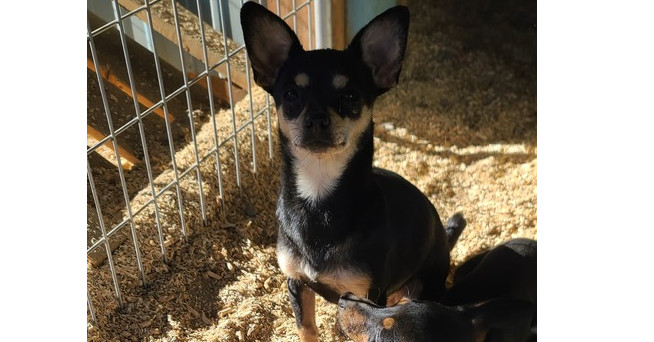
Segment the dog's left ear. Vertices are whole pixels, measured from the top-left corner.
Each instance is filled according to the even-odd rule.
[[[254,2],[250,1],[243,4],[240,15],[246,48],[253,68],[255,82],[271,94],[279,71],[292,53],[303,50],[298,38],[289,26],[280,18],[265,7]]]
[[[370,23],[360,30],[346,49],[359,57],[370,70],[379,95],[394,87],[398,82],[405,51],[410,17],[408,8],[404,6],[396,6],[387,10],[373,19]]]

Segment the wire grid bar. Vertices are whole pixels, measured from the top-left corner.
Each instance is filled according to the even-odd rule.
[[[294,19],[297,18],[297,14],[299,10],[307,6],[309,6],[312,0],[308,0],[298,6],[294,6],[294,9],[292,10],[287,14],[283,16],[279,16],[283,19],[284,20],[290,17],[290,16],[294,16]],[[277,14],[279,15],[279,9],[278,7],[278,12]],[[297,26],[297,24],[295,21],[295,26]],[[294,31],[298,32],[297,31],[296,28]],[[295,3],[295,0],[292,2]]]
[[[271,130],[272,132],[272,127],[271,110],[270,112],[271,105],[270,101],[271,97],[270,94],[266,94],[266,108],[268,109],[266,113],[267,119],[268,140],[269,158],[272,159],[274,155],[273,152],[273,144]],[[280,18],[281,9],[280,0],[276,0],[276,13]]]
[[[228,41],[227,40],[227,35],[223,33],[223,40],[225,52],[225,56],[227,59],[226,66],[226,70],[228,81],[228,93],[230,105],[230,109],[232,116],[232,127],[236,137],[236,119],[235,108],[233,98],[233,91],[231,79],[231,68],[228,57],[229,53]],[[239,163],[238,144],[238,140],[235,136],[234,143],[234,149],[236,180],[237,187],[240,189],[241,185]],[[221,28],[222,32],[226,32],[226,26],[223,12],[221,9],[220,16]],[[219,2],[219,8],[224,8],[222,0],[218,0]],[[248,92],[252,91],[248,88]]]
[[[110,110],[108,105],[108,101],[98,63],[97,53],[94,42],[93,37],[90,36],[90,25],[87,21],[87,31],[89,35],[89,44],[100,91],[110,136],[111,136],[116,160],[118,165],[122,165],[114,129]],[[118,167],[120,181],[126,208],[130,223],[130,230],[132,234],[139,273],[140,273],[143,284],[144,286],[146,283],[141,257],[138,240],[136,237],[130,201],[126,185],[124,173],[122,167]],[[112,275],[115,275],[115,271],[112,268]]]
[[[293,15],[293,31],[297,32],[297,15]],[[296,0],[292,0],[292,6],[295,12],[296,10],[297,12],[297,7]]]
[[[232,133],[227,137],[218,146],[218,148],[214,147],[204,156],[200,159],[200,164],[217,152],[219,148],[235,137],[240,132],[251,124],[249,120],[237,129],[236,134]],[[124,219],[114,227],[106,235],[110,237],[131,220],[128,219]],[[175,180],[165,186],[155,194],[158,199],[164,192],[169,190],[172,186],[180,184],[178,180]],[[197,168],[199,164],[195,163],[179,175],[179,179],[181,179]],[[99,247],[100,244],[104,242],[104,238],[101,238],[87,249],[87,253],[90,253]],[[152,203],[153,199],[149,199],[143,206],[138,209],[133,211],[133,215],[136,216]],[[254,121],[265,114],[270,109],[264,108],[257,112],[257,113],[254,117]]]
[[[214,142],[216,149],[215,148],[216,166],[220,201],[221,205],[224,205],[224,195],[222,181],[221,166],[219,150],[219,140],[217,132],[216,116],[215,107],[213,99],[213,87],[211,79],[209,75],[209,61],[206,43],[202,12],[201,7],[200,0],[196,0],[196,4],[198,9],[198,15],[200,26],[202,49],[206,76],[208,94],[210,105],[210,113],[212,121]],[[248,93],[251,93],[249,85],[248,82]]]
[[[148,108],[141,113],[141,118],[144,118],[154,112],[155,110],[164,106],[164,100],[160,100],[159,102],[155,103],[152,107]],[[115,131],[116,135],[118,135],[125,131],[138,122],[137,118],[133,118]],[[166,102],[186,91],[186,86],[182,86],[164,97]],[[187,82],[189,87],[195,84],[204,78],[209,74],[205,70]],[[88,149],[87,150],[87,154],[91,154],[93,152],[99,147],[110,139],[110,137],[106,137]],[[209,72],[213,71],[227,61],[223,58],[209,69]],[[229,56],[230,58],[246,48],[244,46],[238,46]]]
[[[121,15],[120,19],[123,20],[129,17],[134,15],[148,6],[156,4],[164,0],[151,0],[148,5],[148,0],[145,0],[146,4],[139,7],[122,15]],[[106,31],[111,28],[118,23],[118,20],[114,19],[113,20],[96,29],[91,32],[90,37],[94,37]]]
[[[87,289],[87,304],[89,311],[91,315],[92,321],[95,323],[97,323],[97,319],[94,308],[92,302],[90,294],[88,288]]]
[[[166,132],[169,143],[169,151],[171,158],[171,162],[175,179],[176,192],[178,207],[178,212],[180,216],[180,222],[184,239],[187,240],[187,232],[185,220],[183,212],[183,205],[179,183],[179,173],[177,166],[175,154],[174,141],[170,122],[168,118],[169,113],[168,109],[160,63],[157,52],[156,46],[154,43],[154,26],[152,18],[150,6],[146,0],[146,13],[148,21],[149,35],[152,40],[152,49],[161,99],[164,111],[164,120],[166,128]],[[157,195],[155,194],[152,201],[156,201]],[[147,206],[143,206],[144,209]]]
[[[148,181],[152,195],[156,198],[156,192],[154,184],[152,171],[145,133],[144,125],[140,113],[140,106],[137,97],[137,92],[135,86],[135,82],[130,60],[122,19],[120,19],[120,10],[118,6],[117,1],[113,1],[114,7],[114,13],[117,20],[117,26],[123,50],[124,56],[133,102],[135,109],[136,118],[138,122],[139,133],[144,154],[144,159],[146,167],[146,172],[148,177]],[[152,205],[154,206],[155,220],[157,228],[162,257],[164,262],[166,263],[165,248],[159,210],[156,200]]]
[[[245,129],[249,128],[252,145],[253,171],[257,173],[255,121],[265,115],[267,124],[269,158],[273,159],[271,123],[271,107],[270,96],[266,95],[266,106],[255,113],[251,89],[250,66],[245,46],[241,45],[230,51],[226,35],[222,34],[226,55],[213,65],[209,65],[206,40],[202,18],[200,0],[196,0],[202,42],[204,70],[190,80],[186,72],[180,27],[176,0],[172,1],[179,53],[184,84],[169,94],[165,94],[162,72],[154,39],[154,27],[151,6],[163,0],[145,1],[144,5],[127,12],[119,4],[117,0],[112,0],[115,19],[92,31],[87,21],[87,40],[90,47],[109,131],[109,135],[87,149],[87,157],[110,140],[113,145],[114,153],[117,163],[121,166],[121,157],[118,151],[117,135],[125,131],[134,125],[138,125],[140,140],[144,153],[148,183],[152,197],[138,209],[132,208],[122,167],[118,167],[119,177],[127,214],[123,220],[107,231],[104,221],[101,208],[90,165],[87,159],[87,175],[94,202],[102,236],[87,251],[87,255],[104,245],[111,274],[115,296],[121,309],[123,304],[118,278],[112,255],[109,238],[128,225],[134,245],[134,251],[143,287],[147,284],[142,262],[138,239],[135,230],[134,217],[151,205],[154,207],[157,230],[163,262],[167,262],[164,240],[157,203],[157,199],[175,186],[179,214],[184,238],[187,242],[187,235],[180,186],[180,180],[195,171],[199,187],[203,221],[207,224],[202,187],[201,164],[212,156],[216,157],[217,173],[221,203],[224,198],[221,173],[220,149],[233,138],[237,186],[241,186],[239,163],[239,151],[237,135]],[[114,27],[118,28],[136,116],[116,130],[113,125],[108,99],[100,70],[94,37]],[[140,12],[145,10],[161,100],[142,111],[137,100],[135,82],[126,41],[126,34],[122,21]],[[143,119],[159,108],[163,108],[172,168],[175,176],[173,180],[158,191],[156,190],[145,135]],[[168,102],[183,92],[186,92],[189,122],[195,159],[195,163],[182,172],[178,170],[175,155],[175,146],[169,119]],[[214,147],[205,154],[201,156],[198,150],[193,117],[193,107],[190,91],[190,87],[203,80],[207,80],[211,116],[214,133]],[[224,63],[226,67],[230,111],[232,118],[232,133],[220,140],[216,120],[216,110],[212,90],[211,73]],[[237,128],[234,98],[231,77],[230,58],[243,51],[246,55],[245,62],[249,103],[249,119]],[[293,27],[297,32],[297,14],[300,9],[308,6],[308,19],[309,49],[313,46],[311,8],[312,0],[308,0],[298,6],[293,0],[293,9],[281,18],[285,20],[293,15]],[[97,322],[96,312],[89,289],[87,287],[87,306],[93,321]],[[225,17],[220,10],[221,31],[225,33]],[[280,15],[280,1],[277,0],[277,14]],[[221,0],[218,0],[220,8],[224,8]],[[241,5],[246,1],[241,0]]]
[[[188,75],[187,75],[184,52],[182,42],[182,37],[176,0],[171,0],[178,43],[178,47],[184,84],[187,102],[190,131],[192,139],[194,156],[197,164],[199,164],[198,146],[195,134],[195,126],[193,116],[193,106],[191,96],[190,87],[188,84]],[[198,185],[202,220],[205,224],[207,223],[203,189],[202,184],[202,176],[199,168],[198,167],[196,174]],[[203,25],[201,17],[199,19],[199,26]],[[229,73],[229,61],[228,59],[227,64]],[[227,49],[227,44],[225,41],[225,49]],[[230,104],[232,101],[231,96],[230,98]]]
[[[227,62],[229,58],[234,56],[245,49],[245,45],[240,45],[232,51],[226,57],[209,67],[209,70],[203,71],[193,78],[188,81],[188,87],[191,87],[201,80],[206,78],[208,74]],[[292,16],[296,16],[299,10],[305,7],[309,8],[308,24],[309,36],[308,34],[310,48],[314,47],[312,37],[313,33],[311,29],[311,2],[314,0],[308,0],[295,8],[288,13],[280,17],[284,20]],[[138,122],[138,118],[133,118],[122,126],[115,130],[116,136],[125,131]],[[151,107],[145,110],[141,114],[141,118],[145,118],[156,110],[163,106],[164,102],[163,100],[156,103]],[[165,101],[169,101],[188,89],[186,85],[183,85],[165,97]],[[108,136],[104,138],[94,145],[87,149],[87,154],[91,154],[98,148],[112,138]],[[157,3],[163,0],[154,0],[149,4],[128,13],[135,13],[143,9],[149,10],[149,5]],[[115,20],[102,26],[104,27],[111,23],[109,28],[118,22]],[[245,70],[248,76],[248,87],[250,88],[249,68]],[[279,0],[277,3],[277,14],[280,14]],[[249,60],[246,59],[246,66],[249,67]],[[127,14],[120,17],[126,19]],[[272,151],[270,151],[270,158],[272,158]],[[270,106],[269,99],[266,105]],[[203,48],[206,48],[206,44],[203,44]],[[154,31],[151,27],[150,31]],[[205,31],[202,26],[202,31]],[[98,31],[98,29],[92,32]]]
[[[308,34],[309,48],[311,51],[314,47],[313,46],[313,42],[312,35],[313,37],[312,26],[312,22],[311,20],[312,16],[312,12],[311,3],[307,1],[307,26]]]
[[[257,171],[256,146],[255,133],[253,101],[252,92],[248,90],[249,102],[249,110],[251,126],[251,141],[253,165],[253,172],[256,173]],[[248,89],[252,89],[250,71],[250,64],[249,57],[246,49],[245,58],[245,65],[247,84]],[[241,6],[245,1],[241,0]]]
[[[107,258],[113,281],[115,294],[120,307],[123,306],[122,302],[122,298],[118,283],[117,276],[114,266],[113,259],[111,252],[111,248],[109,244],[108,237],[104,224],[104,222],[100,204],[95,187],[90,165],[87,159],[87,170],[88,180],[90,185],[98,219],[99,225],[101,230],[103,242],[106,248]],[[88,304],[94,316],[94,310],[93,310],[91,301],[89,300]],[[87,295],[88,293],[88,287],[87,289]]]

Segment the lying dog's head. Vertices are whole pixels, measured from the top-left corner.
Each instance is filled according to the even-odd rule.
[[[345,335],[357,342],[411,342],[429,341],[452,342],[473,342],[484,341],[487,332],[492,329],[511,329],[524,326],[528,327],[535,309],[532,303],[523,300],[503,299],[495,299],[477,304],[451,307],[432,302],[412,301],[405,298],[393,307],[380,307],[371,302],[348,293],[342,296],[339,301],[339,326]]]
[[[388,10],[374,19],[355,36],[346,50],[340,51],[330,49],[305,51],[295,34],[285,22],[264,7],[253,2],[247,2],[242,7],[241,20],[247,51],[252,64],[255,82],[273,96],[276,104],[282,141],[293,146],[294,154],[309,153],[316,155],[327,155],[356,149],[357,138],[372,125],[371,109],[375,98],[397,84],[405,49],[409,19],[408,8],[399,6]]]

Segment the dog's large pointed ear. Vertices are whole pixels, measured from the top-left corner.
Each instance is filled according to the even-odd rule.
[[[528,301],[513,299],[493,299],[482,303],[461,308],[467,316],[471,318],[475,330],[480,331],[485,331],[496,328],[515,328],[521,326],[529,326],[536,309],[534,304]]]
[[[295,33],[291,29],[282,19],[264,7],[254,2],[246,2],[242,7],[240,12],[241,22],[246,47],[253,69],[255,82],[265,90],[271,93],[279,70],[287,60],[290,54],[297,50],[302,50],[301,44]]]
[[[410,18],[408,8],[404,6],[396,6],[387,10],[376,17],[367,25],[358,32],[348,47],[348,50],[357,55],[370,70],[374,82],[380,94],[394,87],[398,82],[405,51]]]

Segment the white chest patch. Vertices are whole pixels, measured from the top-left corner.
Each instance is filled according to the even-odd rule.
[[[339,153],[338,152],[317,156],[308,152],[304,158],[297,158],[295,163],[296,185],[299,196],[313,203],[317,202],[333,191],[336,186],[343,171],[352,153]]]

